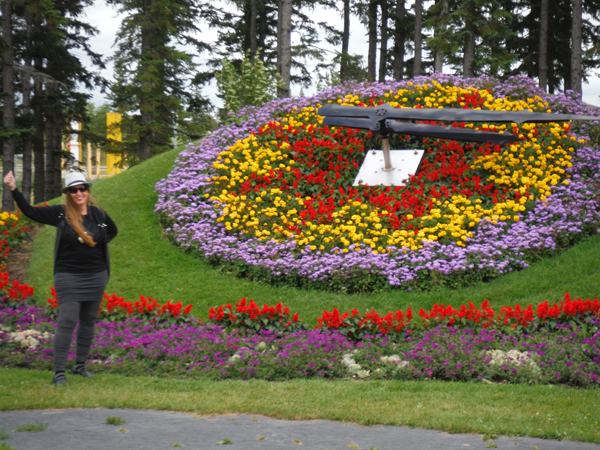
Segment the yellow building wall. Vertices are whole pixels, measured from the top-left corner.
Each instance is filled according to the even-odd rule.
[[[122,138],[120,125],[122,117],[120,113],[107,113],[107,138],[120,142],[121,142]],[[120,154],[107,152],[107,175],[113,175],[121,172],[120,164],[122,159]]]

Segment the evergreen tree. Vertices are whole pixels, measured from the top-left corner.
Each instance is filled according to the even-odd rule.
[[[307,87],[314,81],[314,72],[322,68],[328,68],[332,64],[323,64],[324,59],[318,38],[318,29],[325,30],[327,42],[339,42],[339,33],[325,21],[317,23],[310,11],[317,5],[333,6],[333,0],[294,0],[290,1],[262,0],[236,0],[228,4],[234,6],[236,10],[215,7],[209,18],[210,26],[218,32],[217,44],[213,50],[213,56],[206,62],[210,70],[198,74],[194,80],[200,84],[205,84],[220,72],[223,57],[232,63],[236,69],[240,68],[243,59],[249,50],[252,61],[256,50],[260,48],[260,57],[266,68],[276,67],[282,82],[278,96],[289,96],[286,79],[289,75],[289,84],[299,84]],[[299,43],[291,44],[291,29]],[[309,69],[308,63],[315,65],[315,61],[317,67]],[[283,38],[278,37],[283,31]]]
[[[123,114],[123,126],[131,130],[130,139],[124,146],[130,164],[148,159],[153,155],[169,148],[170,138],[175,128],[186,129],[185,112],[186,106],[203,102],[193,96],[189,86],[195,67],[191,54],[181,50],[181,45],[193,45],[199,53],[207,49],[207,45],[195,38],[195,34],[200,32],[197,25],[201,11],[193,0],[108,0],[125,16],[116,38],[117,49],[113,58],[115,62],[115,79],[109,97],[117,111]]]
[[[277,57],[277,3],[273,0],[236,0],[230,4],[236,7],[236,11],[215,6],[213,12],[207,17],[211,28],[217,29],[217,45],[213,50],[214,56],[208,60],[208,65],[214,70],[220,70],[222,58],[226,58],[235,64],[240,63],[249,50],[252,62],[260,48],[260,58],[266,66],[275,66]],[[212,77],[215,72],[209,72],[198,78],[204,81]]]
[[[573,12],[571,0],[503,0],[513,10],[512,34],[507,43],[508,50],[519,56],[509,74],[524,74],[530,77],[539,77],[540,87],[544,88],[544,81],[546,82],[548,91],[552,93],[559,89],[572,89],[572,62]],[[585,82],[594,68],[600,67],[600,55],[597,51],[600,45],[600,30],[597,23],[600,18],[600,3],[595,0],[583,0],[582,5],[581,36],[581,50],[575,53],[581,55],[581,80]],[[547,31],[543,26],[547,4]],[[543,62],[544,52],[546,56],[546,66]]]
[[[426,25],[434,30],[434,35],[427,40],[428,48],[435,54],[440,52],[444,54],[446,61],[452,65],[455,71],[466,77],[487,74],[502,77],[509,72],[512,64],[518,56],[510,52],[506,45],[513,32],[510,26],[512,18],[511,10],[505,10],[500,0],[447,0],[447,6],[442,2],[437,2],[433,8],[433,13],[427,20]]]
[[[14,122],[5,120],[3,125],[12,131],[8,133],[15,137],[12,151],[23,151],[24,163],[23,189],[27,195],[31,185],[31,148],[34,150],[35,175],[34,201],[38,202],[60,195],[61,177],[61,138],[72,118],[85,119],[85,102],[89,95],[78,91],[82,85],[89,88],[101,84],[102,79],[82,65],[78,56],[83,52],[90,56],[93,64],[101,65],[100,57],[89,49],[88,39],[96,30],[80,20],[84,7],[91,4],[91,0],[20,0],[12,3],[11,21],[2,21],[8,32],[8,24],[13,38],[12,46],[14,75],[11,87],[7,86],[3,90],[9,93],[7,101],[16,105]],[[13,161],[9,155],[6,159],[4,166],[7,171],[12,169]],[[5,190],[3,199],[8,203]]]

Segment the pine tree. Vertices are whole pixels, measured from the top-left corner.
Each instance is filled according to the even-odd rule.
[[[339,44],[340,34],[326,21],[318,23],[314,21],[314,14],[309,13],[317,4],[333,8],[333,0],[287,0],[283,2],[278,0],[235,0],[227,5],[233,5],[236,10],[215,7],[209,18],[210,26],[218,31],[217,45],[213,49],[213,55],[207,62],[210,70],[198,74],[195,79],[199,84],[205,84],[220,73],[222,60],[226,58],[238,71],[246,54],[250,51],[251,58],[260,48],[260,57],[266,68],[276,67],[283,83],[277,96],[288,96],[289,92],[285,78],[289,76],[289,85],[296,84],[308,87],[313,81],[315,72],[322,68],[331,68],[332,64],[323,64],[324,58],[318,39],[318,29],[325,31],[327,42]],[[354,57],[348,56],[349,63],[353,65]],[[291,41],[291,29],[294,34],[294,46]],[[309,69],[308,63],[317,66]],[[283,30],[283,39],[279,36]],[[333,64],[339,63],[338,58]]]
[[[428,39],[428,46],[433,53],[442,52],[445,56],[446,61],[452,65],[455,71],[466,77],[487,74],[502,77],[508,73],[517,56],[506,48],[506,43],[511,37],[513,32],[510,26],[512,15],[510,10],[504,9],[501,0],[447,0],[447,6],[438,1],[433,8],[433,12],[426,22],[427,26],[434,30],[434,36]]]
[[[193,0],[108,0],[125,16],[117,35],[117,49],[114,56],[115,66],[115,82],[111,87],[109,97],[117,111],[123,114],[124,125],[131,130],[130,139],[125,146],[130,164],[139,161],[143,161],[168,148],[173,130],[179,127],[185,129],[184,113],[186,105],[200,101],[190,94],[192,90],[188,89],[195,67],[191,54],[180,49],[177,44],[190,44],[200,52],[207,49],[207,45],[193,37],[200,31],[197,26],[201,11]]]
[[[443,72],[443,66],[445,55],[448,50],[443,39],[435,39],[441,36],[445,34],[447,25],[446,21],[449,14],[449,7],[448,0],[438,0],[430,10],[432,18],[427,21],[433,29],[434,27],[434,34],[433,38],[429,39],[427,43],[428,48],[430,49],[434,56],[434,72],[439,73]],[[438,27],[432,26],[430,24],[438,24]]]
[[[512,25],[513,34],[507,41],[507,48],[511,53],[520,55],[509,74],[522,74],[532,77],[539,77],[539,85],[544,89],[546,84],[548,91],[553,93],[561,89],[572,89],[572,61],[573,13],[571,0],[502,0],[514,10]],[[600,30],[596,24],[600,18],[600,3],[595,0],[583,0],[582,5],[581,38],[581,50],[575,53],[581,54],[581,80],[585,81],[594,68],[600,67],[600,54],[597,50],[600,45]],[[543,25],[547,2],[547,32]],[[544,52],[546,56],[546,64],[543,63]]]
[[[12,85],[13,92],[12,99],[17,101],[16,116],[13,132],[18,144],[16,151],[22,151],[24,156],[23,190],[27,196],[31,185],[31,151],[32,147],[35,170],[34,201],[39,202],[60,195],[61,179],[61,160],[64,155],[61,148],[62,135],[68,130],[68,124],[71,119],[85,120],[85,102],[90,95],[79,92],[81,85],[91,88],[102,84],[102,79],[83,66],[79,58],[83,51],[91,57],[93,64],[102,65],[100,57],[89,49],[88,39],[96,30],[80,20],[84,7],[90,4],[91,0],[21,0],[13,3],[12,26],[15,76]]]

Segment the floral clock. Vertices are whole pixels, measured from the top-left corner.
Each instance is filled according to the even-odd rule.
[[[422,148],[426,152],[419,170],[402,186],[352,185],[367,151],[381,145],[370,131],[324,125],[317,108],[328,103],[366,107],[388,103],[395,108],[466,108],[501,111],[576,112],[599,115],[571,99],[552,98],[536,91],[527,78],[496,87],[489,79],[460,80],[451,77],[419,78],[411,82],[340,86],[311,98],[275,101],[257,109],[242,111],[245,121],[217,130],[213,135],[182,153],[170,176],[158,184],[159,200],[156,210],[161,213],[169,235],[186,248],[196,249],[211,262],[225,265],[238,274],[271,282],[349,291],[383,289],[390,287],[426,288],[434,284],[461,286],[523,267],[540,255],[555,251],[598,229],[597,182],[590,171],[599,164],[598,148],[586,146],[585,127],[579,132],[568,121],[543,124],[454,123],[450,126],[514,134],[524,140],[506,146],[427,138],[395,137],[394,148]],[[519,82],[527,82],[525,92],[515,93]]]

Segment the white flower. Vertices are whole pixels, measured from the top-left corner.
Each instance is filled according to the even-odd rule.
[[[349,364],[348,369],[353,373],[358,373],[363,368],[358,364],[355,363],[350,365]]]
[[[361,370],[357,372],[357,376],[360,378],[365,378],[369,376],[370,375],[370,371],[368,370]]]
[[[409,363],[408,361],[405,361],[401,359],[398,355],[393,355],[389,356],[386,356],[380,357],[380,362],[385,363],[396,364],[399,368],[403,368],[408,367]]]
[[[265,342],[261,342],[257,344],[255,348],[256,351],[263,351],[267,349],[267,344]]]
[[[514,366],[527,366],[536,374],[542,373],[539,367],[529,354],[521,352],[515,349],[513,349],[506,352],[499,350],[490,350],[483,352],[487,355],[491,357],[490,364],[491,366],[507,364]]]

